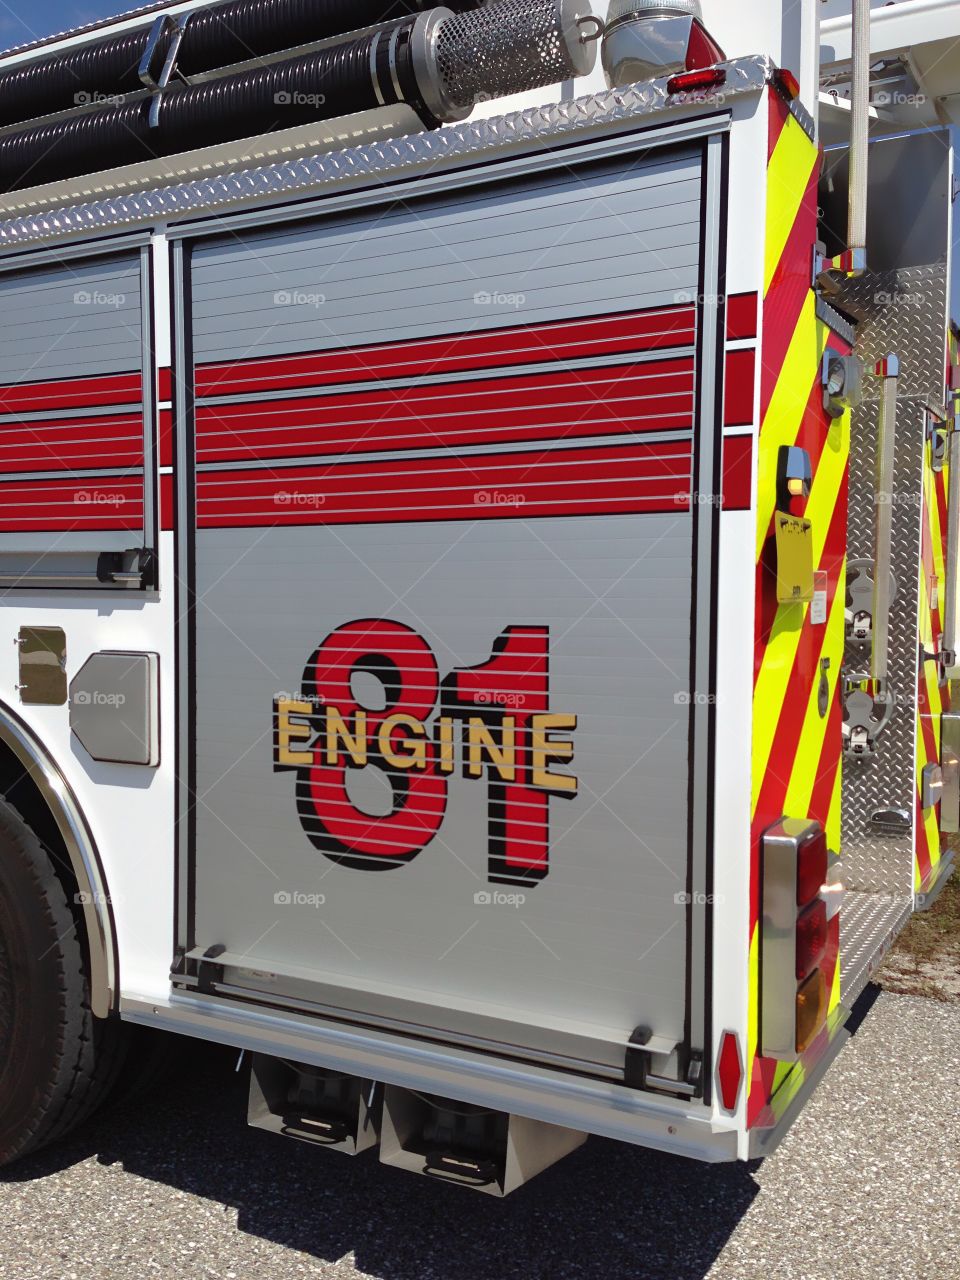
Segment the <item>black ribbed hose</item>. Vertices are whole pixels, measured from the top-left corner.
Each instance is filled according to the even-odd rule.
[[[370,67],[371,36],[365,36],[306,55],[190,87],[173,83],[162,96],[157,127],[149,127],[150,100],[142,100],[93,111],[0,137],[0,187],[7,191],[252,136],[379,107]],[[439,124],[423,109],[406,49],[411,23],[406,23],[398,48],[401,96],[390,85],[387,106],[402,101],[418,109],[428,127]],[[391,79],[381,76],[381,86]]]
[[[178,56],[178,67],[187,77],[291,49],[295,47],[438,7],[443,0],[234,0],[230,3],[198,11],[189,18]],[[28,121],[110,97],[118,97],[144,88],[138,73],[150,29],[143,28],[0,71],[0,127]],[[453,1],[448,7],[460,9],[474,8],[478,0]],[[170,40],[167,35],[156,58],[161,65]]]

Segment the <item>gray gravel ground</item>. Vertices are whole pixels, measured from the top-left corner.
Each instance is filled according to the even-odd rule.
[[[56,1151],[40,1154],[0,1179],[0,1275],[6,1280],[136,1280],[153,1277],[230,1280],[376,1277],[380,1280],[628,1280],[914,1280],[960,1280],[960,1006],[883,993],[779,1151],[762,1165],[707,1167],[597,1140],[502,1203],[380,1167],[374,1161],[349,1159],[244,1128],[244,1087],[232,1069],[235,1055],[191,1048],[181,1068],[183,1077],[145,1103],[106,1113]]]

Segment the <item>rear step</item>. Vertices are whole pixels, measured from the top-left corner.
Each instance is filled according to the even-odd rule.
[[[586,1133],[394,1086],[386,1086],[333,1071],[261,1055],[253,1055],[248,1121],[253,1126],[353,1156],[380,1144],[380,1163],[503,1197],[585,1143]]]

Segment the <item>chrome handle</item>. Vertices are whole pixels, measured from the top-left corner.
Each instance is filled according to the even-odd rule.
[[[883,383],[878,432],[876,465],[874,573],[872,614],[873,630],[871,661],[871,677],[878,682],[878,690],[882,690],[887,677],[889,642],[892,564],[893,483],[894,479],[898,400],[899,358],[892,353],[879,362],[875,371]]]

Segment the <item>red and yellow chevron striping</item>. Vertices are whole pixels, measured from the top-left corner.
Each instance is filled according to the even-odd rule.
[[[934,440],[928,437],[924,447],[921,517],[921,552],[918,629],[921,654],[933,654],[940,650],[943,626],[943,600],[946,587],[946,561],[948,464],[945,456],[941,467],[934,467]],[[940,685],[938,664],[934,657],[923,657],[919,663],[916,743],[917,759],[917,815],[913,886],[919,893],[935,876],[942,857],[939,806],[922,808],[922,774],[926,765],[940,763],[941,714],[950,707],[949,684]]]
[[[849,424],[847,417],[832,421],[823,409],[820,370],[827,342],[841,350],[844,346],[817,317],[811,278],[812,253],[817,234],[818,151],[778,96],[771,92],[765,252],[765,288],[762,312],[756,599],[755,691],[753,716],[750,952],[750,996],[748,1038],[748,1124],[761,1123],[772,1098],[795,1068],[758,1055],[760,842],[763,832],[784,815],[815,818],[824,824],[833,848],[839,845],[840,806],[841,714],[839,676],[843,656]],[[816,621],[808,604],[777,604],[773,533],[779,452],[783,446],[799,446],[810,454],[813,481],[809,498],[796,512],[812,521],[818,589],[826,593],[826,622]],[[833,1008],[839,1000],[839,920],[834,919],[826,967]],[[822,673],[828,681],[827,713],[821,716],[819,692]]]

